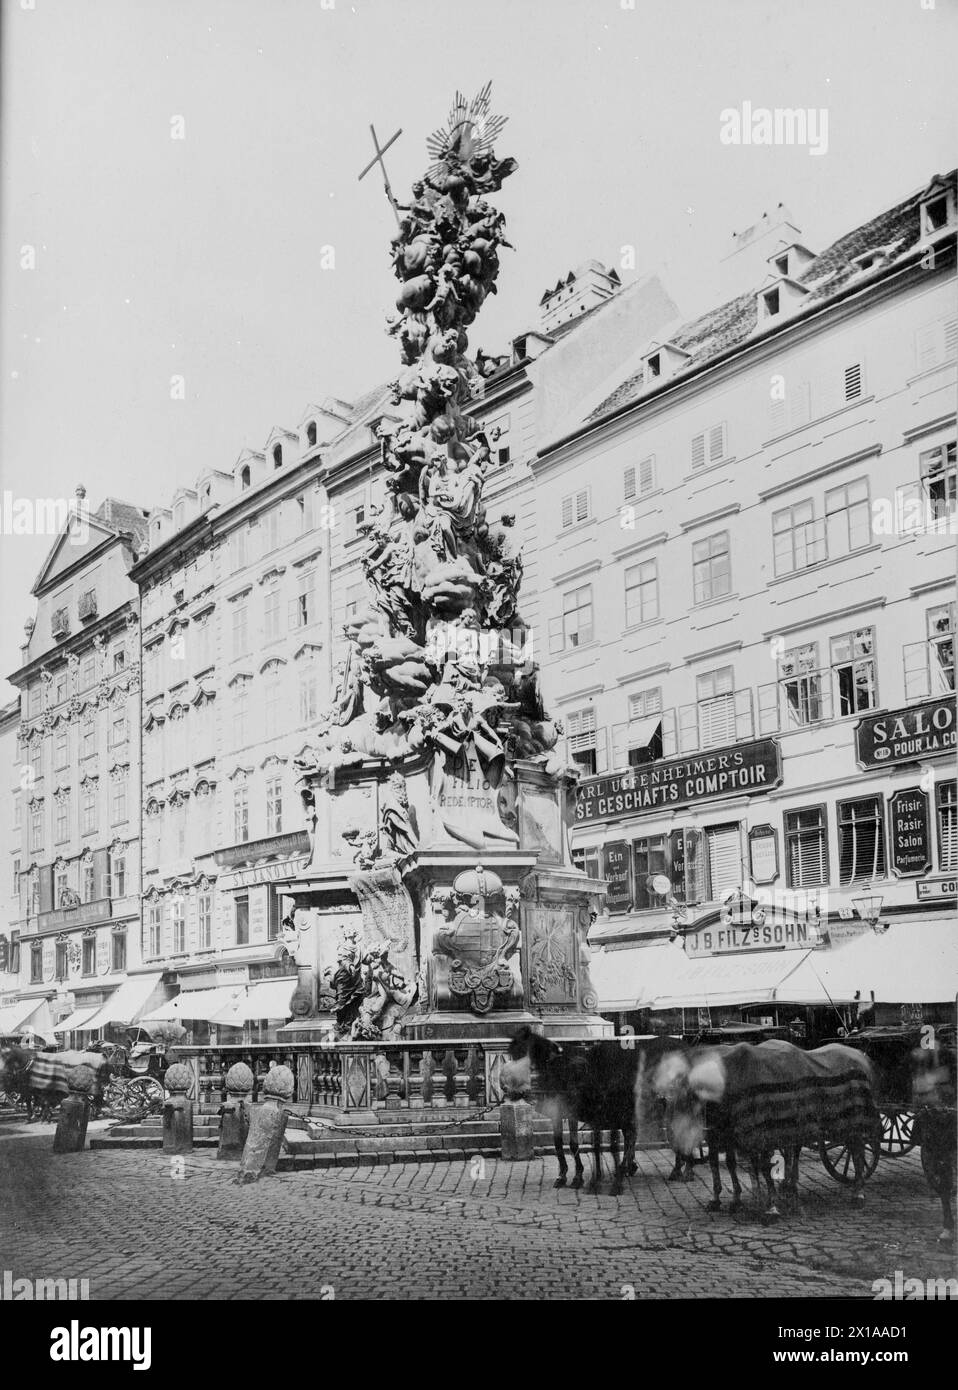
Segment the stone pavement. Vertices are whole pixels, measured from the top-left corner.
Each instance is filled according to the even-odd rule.
[[[880,1163],[860,1210],[808,1152],[802,1157],[802,1209],[769,1228],[754,1215],[709,1214],[705,1166],[688,1185],[665,1182],[671,1156],[663,1150],[639,1153],[640,1170],[621,1199],[601,1192],[554,1190],[555,1158],[513,1163],[478,1156],[450,1162],[286,1172],[243,1189],[232,1183],[236,1168],[198,1151],[180,1165],[158,1152],[100,1151],[53,1155],[52,1127],[0,1126],[0,1267],[18,1277],[87,1278],[91,1298],[202,1299],[356,1298],[369,1299],[605,1299],[707,1296],[871,1298],[871,1280],[881,1277],[949,1278],[955,1274],[955,1251],[935,1246],[941,1211],[926,1187],[917,1154]]]

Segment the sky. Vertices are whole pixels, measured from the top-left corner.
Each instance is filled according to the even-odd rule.
[[[424,138],[444,122],[456,88],[470,96],[491,78],[494,110],[510,117],[496,150],[520,165],[494,200],[505,211],[514,252],[503,252],[498,296],[485,304],[470,341],[493,353],[533,322],[541,292],[586,258],[617,265],[623,247],[634,246],[637,272],[658,271],[681,309],[688,267],[717,264],[732,234],[784,200],[813,248],[820,247],[958,163],[957,0],[318,0],[0,0],[0,498],[70,497],[81,482],[93,507],[108,494],[148,507],[162,505],[209,466],[229,471],[242,447],[261,448],[274,424],[296,429],[308,404],[353,397],[396,374],[395,344],[383,331],[397,291],[388,260],[395,224],[377,171],[356,178],[373,153],[370,122],[382,140],[403,129],[385,160],[399,199],[428,164]],[[53,538],[9,534],[0,507],[0,701],[15,694],[1,677],[19,666],[24,621],[36,608],[29,592]],[[745,104],[827,112],[827,148],[729,145],[721,142],[722,112]]]

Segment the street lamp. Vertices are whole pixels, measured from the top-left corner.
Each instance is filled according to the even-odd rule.
[[[867,923],[877,935],[888,931],[889,924],[880,922],[880,914],[884,896],[877,894],[868,894],[852,900],[852,904],[859,918]]]

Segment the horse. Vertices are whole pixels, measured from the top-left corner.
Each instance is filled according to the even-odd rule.
[[[34,1106],[38,1107],[40,1121],[48,1120],[64,1098],[69,1094],[70,1074],[76,1066],[85,1065],[93,1069],[95,1080],[91,1095],[92,1112],[95,1116],[101,1108],[104,1088],[112,1072],[109,1062],[99,1051],[34,1053],[22,1048],[12,1048],[1,1057],[0,1088],[17,1091],[26,1104],[28,1123],[33,1121]]]
[[[26,1106],[28,1123],[33,1121],[34,1096],[29,1084],[29,1072],[35,1053],[31,1050],[15,1045],[0,1051],[0,1089],[11,1095],[16,1095]]]
[[[922,1163],[929,1185],[940,1199],[942,1212],[942,1228],[938,1236],[939,1243],[954,1241],[955,1225],[953,1202],[956,1180],[956,1154],[958,1150],[958,1135],[956,1131],[956,1048],[936,1041],[931,1048],[919,1047],[912,1052],[912,1093],[915,1110],[914,1136],[921,1150]]]
[[[636,1139],[635,1084],[639,1058],[637,1051],[624,1049],[618,1041],[601,1041],[572,1048],[555,1043],[524,1024],[514,1035],[508,1053],[514,1062],[528,1058],[538,1074],[536,1090],[542,1098],[540,1108],[552,1117],[554,1145],[560,1168],[555,1187],[566,1186],[568,1168],[562,1146],[562,1122],[567,1120],[576,1175],[570,1185],[576,1188],[583,1186],[584,1168],[579,1155],[578,1128],[581,1123],[592,1129],[593,1167],[588,1191],[598,1191],[601,1179],[601,1140],[603,1130],[607,1130],[614,1171],[611,1192],[620,1195],[625,1177],[636,1173],[635,1146]],[[618,1137],[621,1132],[623,1145],[621,1158]]]
[[[784,1041],[774,1040],[757,1045],[743,1043],[701,1050],[688,1060],[687,1084],[676,1099],[675,1112],[693,1138],[704,1133],[706,1104],[718,1104],[727,1145],[748,1158],[757,1194],[760,1174],[765,1178],[768,1198],[764,1220],[773,1221],[779,1218],[769,1156],[777,1149],[783,1153],[786,1168],[784,1192],[797,1200],[798,1158],[802,1146],[825,1138],[846,1141],[854,1163],[853,1201],[864,1203],[865,1145],[880,1133],[871,1063],[860,1051],[831,1043],[808,1053]]]

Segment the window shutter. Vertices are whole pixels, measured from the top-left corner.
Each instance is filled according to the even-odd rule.
[[[102,898],[107,895],[106,889],[109,872],[108,851],[104,848],[95,850],[93,856],[94,878],[94,893],[96,898]]]
[[[928,666],[928,651],[926,642],[919,642],[903,645],[903,659],[906,699],[927,697],[930,693],[930,682]]]
[[[567,528],[573,524],[574,518],[573,503],[573,499],[571,496],[563,499],[562,504],[562,517],[561,524],[563,528]]]
[[[636,483],[636,469],[633,465],[625,470],[624,479],[624,500],[629,501],[635,498],[637,494]]]
[[[553,654],[561,652],[564,648],[563,633],[563,620],[560,615],[559,617],[550,617],[548,627],[549,653]]]
[[[811,417],[810,384],[805,382],[797,385],[790,394],[789,405],[789,423],[791,428],[798,428],[808,423]]]
[[[640,462],[639,469],[639,490],[641,494],[650,493],[655,487],[655,456],[650,456]]]
[[[940,870],[945,871],[958,869],[958,800],[956,800],[956,787],[954,783],[946,783],[938,789],[939,798]]]
[[[698,707],[694,703],[680,707],[679,714],[679,735],[680,751],[687,752],[696,751],[699,746],[698,717]]]
[[[608,757],[608,743],[606,728],[596,729],[594,735],[594,742],[597,773],[607,772],[609,768]]]
[[[859,399],[863,393],[862,363],[854,363],[844,368],[844,398],[847,403]]]
[[[50,912],[53,907],[54,877],[54,869],[52,865],[41,868],[39,873],[40,895],[40,903],[39,907],[40,913]]]
[[[725,423],[712,427],[709,433],[709,462],[716,462],[725,457]]]
[[[752,690],[748,688],[734,692],[736,738],[741,740],[753,738],[753,717]]]
[[[742,881],[741,846],[739,825],[732,825],[707,830],[707,845],[710,891],[710,900],[720,901],[726,893],[741,886]]]
[[[628,763],[627,735],[628,723],[619,723],[612,726],[612,757],[614,770],[624,769]]]
[[[576,522],[587,519],[589,515],[589,495],[587,489],[577,494],[576,499]]]
[[[941,324],[933,323],[920,328],[916,335],[916,360],[918,372],[929,370],[938,365],[941,359],[944,345]]]
[[[786,432],[786,403],[784,399],[770,400],[769,409],[770,430],[773,437]]]
[[[759,731],[760,735],[777,732],[780,726],[779,709],[779,688],[777,682],[758,687],[759,723]]]
[[[691,460],[692,468],[695,469],[703,467],[705,462],[705,434],[696,435],[692,440],[691,449]]]
[[[677,743],[675,711],[671,708],[662,712],[661,732],[662,744],[662,757],[674,756],[677,751]]]
[[[949,360],[958,354],[958,316],[944,321],[944,358]]]

